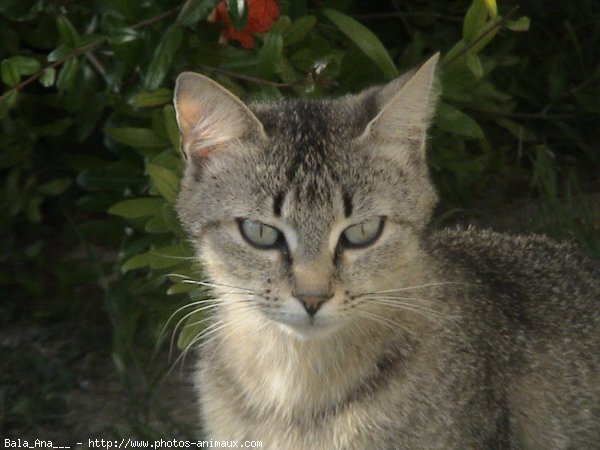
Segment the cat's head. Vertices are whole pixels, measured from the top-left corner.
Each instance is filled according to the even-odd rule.
[[[207,276],[218,286],[217,292],[228,293],[225,307],[236,308],[258,325],[267,319],[295,335],[306,338],[325,335],[372,314],[379,314],[383,303],[369,293],[403,286],[414,281],[420,256],[419,241],[436,201],[436,195],[429,178],[425,155],[426,130],[435,104],[435,72],[438,54],[421,67],[383,86],[369,89],[357,95],[325,100],[295,100],[246,106],[238,98],[210,79],[194,73],[182,73],[177,80],[175,103],[187,166],[178,203],[179,215],[202,259]]]

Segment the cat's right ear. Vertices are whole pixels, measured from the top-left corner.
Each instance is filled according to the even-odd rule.
[[[262,137],[266,134],[261,123],[242,101],[217,83],[205,76],[190,72],[184,72],[177,77],[174,98],[174,103],[178,125],[181,133],[183,150],[187,159],[193,163],[201,166],[215,152],[225,150],[229,146],[239,140],[249,136]]]

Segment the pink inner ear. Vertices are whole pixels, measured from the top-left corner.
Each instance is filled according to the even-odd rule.
[[[179,100],[178,105],[179,117],[184,130],[181,131],[184,133],[188,133],[197,123],[200,118],[200,110],[199,105],[195,102],[189,99],[184,98]]]

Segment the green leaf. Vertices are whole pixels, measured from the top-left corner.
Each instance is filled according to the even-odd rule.
[[[465,56],[466,58],[466,64],[469,69],[477,79],[481,79],[484,73],[483,67],[481,61],[479,57],[471,52],[472,51],[467,51]]]
[[[55,81],[56,75],[56,70],[53,68],[46,68],[39,79],[39,82],[45,87],[49,87],[53,85]]]
[[[438,127],[443,130],[453,134],[457,134],[472,139],[483,139],[484,135],[483,131],[476,121],[468,115],[445,103],[440,102],[438,106],[436,118],[435,122]]]
[[[397,76],[397,71],[386,49],[374,33],[354,19],[337,11],[330,9],[324,9],[323,14],[330,20],[359,48],[379,67],[387,79],[391,79]]]
[[[496,18],[498,14],[497,5],[496,0],[484,0],[489,13],[492,18]]]
[[[21,75],[32,75],[40,70],[40,64],[35,58],[19,56],[15,56],[10,58],[11,62],[16,66],[18,70]]]
[[[59,16],[56,20],[56,24],[59,36],[60,42],[73,49],[79,46],[79,35],[75,28],[66,16]]]
[[[39,193],[45,196],[57,196],[63,193],[71,186],[72,182],[70,178],[65,178],[56,179],[44,184],[40,185],[37,189]]]
[[[116,203],[107,210],[111,214],[131,219],[156,215],[161,213],[161,208],[164,203],[163,199],[155,197],[148,197],[144,198],[139,198],[126,200]]]
[[[266,78],[271,76],[276,71],[277,64],[283,53],[283,37],[278,33],[269,32],[266,36],[263,46],[259,52],[258,71],[259,75]]]
[[[495,119],[496,123],[506,129],[515,137],[521,141],[532,142],[537,140],[536,135],[530,130],[522,125],[515,122],[509,119],[499,117]]]
[[[178,282],[174,284],[167,290],[167,295],[174,295],[196,291],[198,290],[198,286],[191,283],[182,282]]]
[[[91,191],[102,190],[112,190],[121,191],[143,183],[147,181],[146,177],[139,174],[139,169],[135,166],[130,165],[120,161],[107,166],[95,169],[88,169],[83,171],[78,175],[77,180],[78,184],[84,188]]]
[[[72,49],[67,46],[63,44],[60,44],[57,48],[50,53],[47,57],[48,62],[55,62],[64,58],[69,55],[72,51]]]
[[[315,26],[317,21],[316,17],[308,15],[308,16],[300,17],[293,22],[283,35],[284,42],[284,46],[289,46],[294,45],[300,42],[313,30]]]
[[[154,269],[160,269],[179,265],[193,257],[193,251],[185,244],[175,244],[175,245],[158,248],[132,257],[121,266],[124,271],[147,267]]]
[[[173,96],[173,92],[169,89],[163,88],[159,88],[152,92],[142,91],[136,94],[131,100],[131,104],[136,107],[153,107],[162,105],[171,101]]]
[[[10,86],[16,86],[20,81],[20,74],[18,69],[16,65],[11,59],[4,59],[0,65],[0,69],[1,77],[3,82]]]
[[[272,32],[278,33],[283,35],[288,29],[290,26],[292,21],[291,20],[288,16],[282,15],[271,25],[269,31]]]
[[[151,218],[145,225],[144,230],[149,233],[159,234],[162,233],[166,233],[170,231],[163,218],[162,215],[158,215]]]
[[[17,98],[17,92],[18,91],[14,90],[4,94],[3,93],[4,97],[0,102],[0,118],[2,114],[3,113],[4,113],[9,109],[15,106]]]
[[[480,33],[486,22],[488,15],[488,10],[484,0],[473,0],[472,4],[467,11],[463,25],[463,39],[468,44],[474,41]]]
[[[153,130],[145,128],[127,127],[121,127],[115,128],[104,129],[105,133],[117,142],[136,148],[151,148],[164,147],[168,145],[168,142],[158,136]]]
[[[509,20],[507,21],[505,26],[512,31],[519,32],[528,31],[530,27],[530,21],[529,17],[525,16],[524,16],[514,21]]]
[[[59,73],[56,85],[59,91],[69,90],[72,87],[79,70],[79,62],[77,58],[73,58],[65,62]]]
[[[182,26],[187,26],[192,25],[208,16],[211,11],[215,8],[219,0],[187,0],[179,12],[177,19],[177,23]]]
[[[158,192],[168,201],[172,203],[175,202],[179,189],[179,178],[176,173],[164,167],[153,164],[147,164],[146,170]]]
[[[190,345],[191,345],[198,336],[202,330],[206,327],[206,322],[202,320],[205,316],[202,311],[198,311],[189,316],[185,321],[179,333],[177,341],[177,347],[182,350],[186,349]],[[198,290],[198,286],[191,285],[197,288]]]
[[[174,59],[182,40],[182,32],[180,26],[173,25],[168,28],[155,51],[151,62],[144,78],[144,87],[148,90],[152,91],[158,88],[162,83]]]
[[[165,128],[167,132],[168,137],[171,144],[172,148],[179,152],[180,148],[180,133],[176,119],[176,114],[173,105],[165,105],[163,108],[163,113]]]

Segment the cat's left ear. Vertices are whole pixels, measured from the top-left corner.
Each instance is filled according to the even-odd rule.
[[[230,92],[206,76],[190,72],[184,72],[177,78],[174,96],[177,122],[182,136],[182,146],[186,157],[193,162],[200,163],[217,151],[225,150],[237,141],[250,137],[263,137],[265,133],[261,123],[242,101]]]
[[[437,99],[436,78],[436,69],[440,53],[437,53],[410,75],[402,76],[384,86],[375,95],[378,112],[374,119],[370,121],[360,139],[372,140],[378,143],[401,144],[420,149],[424,148],[427,129],[431,118],[435,110],[435,104]]]

